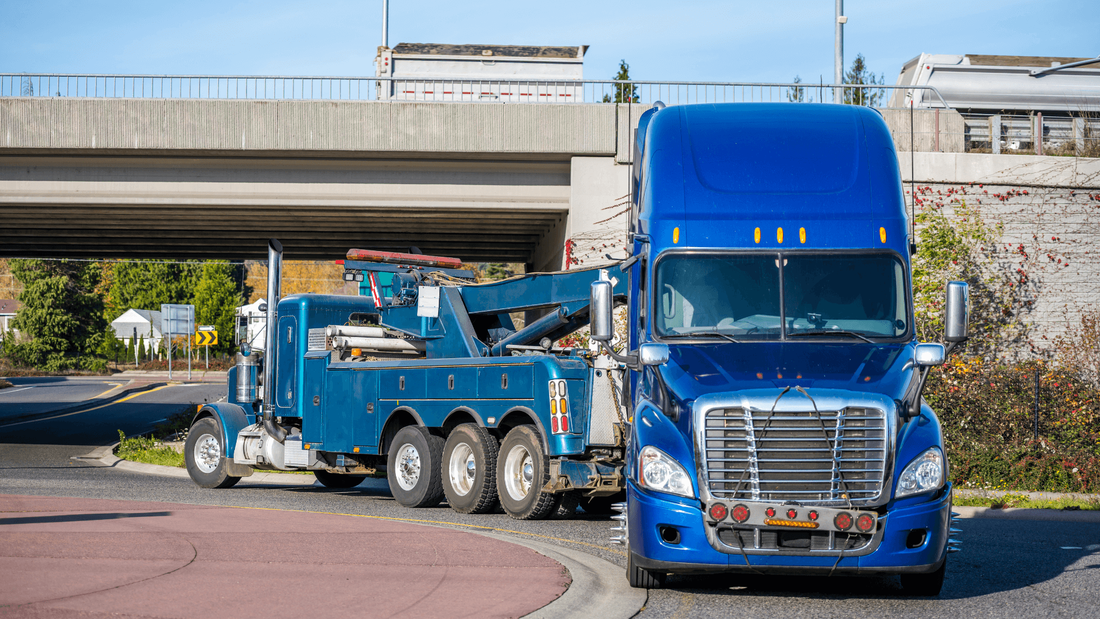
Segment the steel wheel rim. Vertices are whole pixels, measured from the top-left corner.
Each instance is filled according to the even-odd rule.
[[[533,481],[533,461],[527,449],[521,445],[517,445],[510,450],[505,461],[505,487],[509,495],[513,500],[520,501],[524,500],[530,492]]]
[[[471,492],[475,481],[477,466],[472,448],[466,443],[461,443],[452,451],[448,466],[448,475],[452,489],[460,496],[465,496]]]
[[[396,479],[400,487],[406,491],[411,491],[417,484],[419,480],[421,472],[421,461],[418,450],[411,443],[404,443],[398,450],[396,460]]]
[[[210,434],[202,434],[196,442],[193,451],[194,461],[198,469],[202,472],[208,474],[215,472],[221,460],[221,454],[220,443],[216,437]]]

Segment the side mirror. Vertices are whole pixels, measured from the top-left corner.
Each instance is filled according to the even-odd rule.
[[[667,344],[653,343],[640,344],[638,351],[638,357],[640,365],[645,366],[661,365],[668,361],[670,352]]]
[[[945,361],[946,357],[946,350],[944,345],[936,343],[917,344],[915,351],[914,359],[916,364],[921,367],[926,367],[942,365]]]
[[[606,343],[610,342],[613,337],[612,308],[612,282],[603,280],[592,282],[590,297],[590,336],[594,341]]]
[[[968,283],[954,281],[948,283],[946,293],[945,341],[951,343],[958,343],[964,341],[968,338],[968,316],[969,312],[968,293]]]

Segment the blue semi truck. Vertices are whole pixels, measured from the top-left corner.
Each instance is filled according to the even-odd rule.
[[[662,345],[663,363],[650,365],[617,354],[633,369],[626,384],[630,423],[625,468],[627,501],[619,506],[615,540],[628,548],[628,578],[633,586],[660,587],[666,575],[710,572],[900,574],[904,589],[919,596],[939,594],[948,553],[960,547],[952,538],[952,492],[940,423],[920,397],[930,367],[943,363],[951,348],[967,338],[967,290],[964,282],[947,284],[945,344],[917,343],[911,290],[911,242],[897,157],[887,125],[874,109],[840,105],[725,104],[654,108],[641,116],[636,144],[628,278],[630,350]],[[597,281],[593,309],[593,339],[607,339],[611,290]]]
[[[945,344],[917,343],[911,289],[911,244],[896,154],[886,124],[873,109],[839,105],[737,104],[656,107],[641,116],[635,148],[628,260],[606,268],[527,275],[479,285],[456,259],[352,250],[344,262],[345,280],[362,282],[360,296],[292,295],[268,306],[266,351],[243,348],[229,376],[229,401],[203,406],[193,422],[185,453],[191,478],[204,487],[228,487],[256,469],[312,471],[328,487],[350,487],[384,471],[396,502],[411,508],[446,502],[462,513],[503,510],[517,519],[540,519],[580,504],[589,512],[616,511],[613,541],[627,546],[629,584],[659,588],[667,575],[716,572],[900,574],[906,591],[926,595],[940,592],[948,553],[954,550],[950,482],[939,422],[920,396],[929,371],[966,338],[966,284],[947,285]],[[271,241],[268,299],[280,299],[281,246]],[[588,325],[599,348],[557,348],[556,341]],[[616,350],[611,312],[627,304],[626,341]],[[519,328],[511,317],[525,311],[532,320]]]

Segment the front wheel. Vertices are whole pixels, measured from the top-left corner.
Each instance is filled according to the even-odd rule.
[[[524,520],[544,519],[560,506],[554,495],[543,490],[549,478],[549,460],[543,447],[538,432],[528,425],[514,427],[506,436],[501,445],[497,466],[497,476],[498,492],[502,506],[507,513],[514,518]]]
[[[666,578],[666,574],[650,571],[637,566],[634,562],[633,557],[633,553],[628,553],[627,572],[628,582],[632,588],[659,589],[663,586]]]
[[[498,450],[497,440],[483,428],[472,423],[458,425],[446,439],[442,461],[442,477],[444,493],[451,508],[460,513],[487,513],[495,510],[498,503],[496,477]]]
[[[901,574],[900,579],[903,590],[906,595],[922,597],[927,597],[938,596],[942,588],[945,577],[945,570],[947,561],[946,556],[938,569],[933,572],[922,574]]]
[[[222,430],[217,420],[211,417],[206,417],[196,422],[189,431],[184,450],[186,466],[189,475],[196,484],[205,488],[230,488],[242,478],[227,475],[226,467],[226,453]]]
[[[444,440],[440,437],[432,435],[424,428],[417,426],[406,426],[397,432],[391,444],[387,461],[387,475],[389,487],[394,498],[401,506],[413,508],[430,507],[438,504],[444,498],[440,473]]]

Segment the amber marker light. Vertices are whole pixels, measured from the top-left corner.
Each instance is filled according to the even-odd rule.
[[[819,524],[815,522],[805,522],[785,520],[775,519],[765,519],[764,524],[771,526],[785,527],[788,528],[801,528],[814,529],[819,528]]]
[[[806,232],[805,228],[800,228],[799,231],[799,236],[800,242],[804,244],[806,241]]]
[[[756,244],[760,243],[761,237],[761,230],[758,226],[754,231],[754,240]]]
[[[778,243],[782,244],[783,242],[784,235],[782,227],[778,227],[776,235]]]
[[[885,227],[880,227],[879,232],[879,236],[882,243],[886,243],[887,235]]]
[[[675,227],[673,233],[673,242],[674,244],[678,244],[679,236],[680,236],[680,232],[678,227]]]

